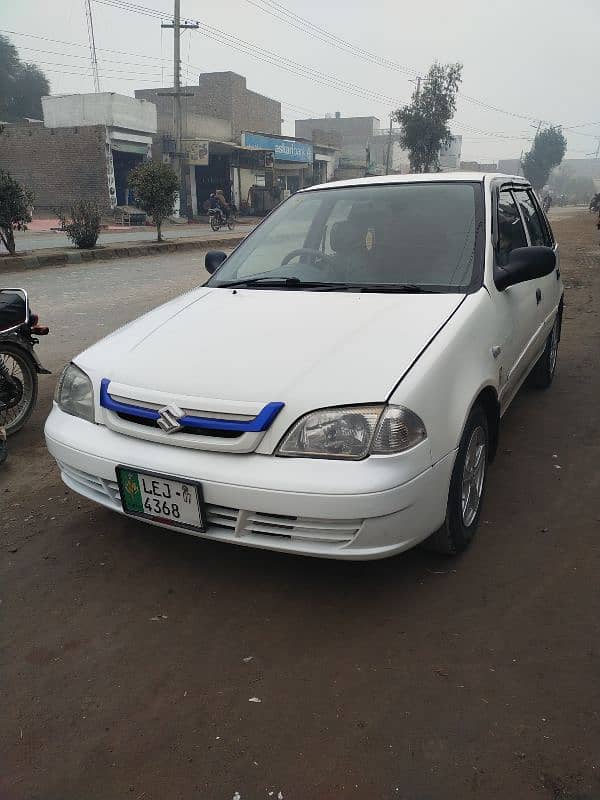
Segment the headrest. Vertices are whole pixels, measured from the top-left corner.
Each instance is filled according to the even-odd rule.
[[[348,253],[354,251],[365,249],[365,231],[363,227],[346,220],[336,222],[332,225],[330,233],[330,246],[335,252],[342,253]]]

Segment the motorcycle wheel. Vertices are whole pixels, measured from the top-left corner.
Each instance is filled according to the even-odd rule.
[[[31,415],[36,403],[38,391],[38,377],[34,361],[28,353],[21,347],[12,343],[0,341],[0,362],[4,367],[11,378],[17,382],[20,388],[20,396],[15,404],[6,403],[7,388],[5,380],[0,372],[0,425],[4,426],[7,435],[13,434],[23,427]]]
[[[219,231],[220,227],[220,223],[216,215],[212,215],[210,219],[210,222],[212,230],[216,232]]]
[[[236,222],[235,218],[231,217],[230,217],[227,224],[228,224],[228,228],[231,232],[232,231],[235,229]]]

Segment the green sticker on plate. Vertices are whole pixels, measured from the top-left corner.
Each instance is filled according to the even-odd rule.
[[[123,495],[124,505],[126,510],[134,512],[143,512],[143,506],[141,493],[139,483],[138,475],[134,472],[122,470],[119,475]]]

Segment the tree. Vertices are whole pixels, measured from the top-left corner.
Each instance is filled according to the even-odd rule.
[[[163,241],[161,231],[163,220],[173,213],[176,199],[179,191],[179,180],[176,172],[170,165],[155,161],[148,161],[138,165],[129,173],[128,182],[134,193],[137,202],[144,211],[152,217],[157,229],[157,241]]]
[[[33,193],[19,184],[8,172],[0,169],[0,240],[12,256],[15,252],[14,230],[27,230],[27,224],[32,218],[31,214],[33,202]]]
[[[402,129],[400,141],[403,148],[409,151],[410,166],[413,172],[426,172],[439,169],[439,157],[441,149],[451,143],[452,135],[448,125],[456,110],[456,97],[462,77],[462,64],[458,63],[442,65],[436,62],[430,68],[421,88],[417,85],[410,104],[406,105],[394,112],[394,119],[400,123]]]
[[[41,97],[50,94],[49,83],[44,74],[36,65],[21,62],[15,47],[5,36],[0,35],[0,121],[13,122],[23,117],[42,118]]]
[[[566,152],[567,142],[559,126],[550,126],[536,133],[531,150],[526,154],[522,161],[523,174],[531,183],[536,190],[541,190],[548,181],[551,170],[560,165]]]

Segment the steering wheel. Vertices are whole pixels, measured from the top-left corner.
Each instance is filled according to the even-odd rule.
[[[326,254],[317,249],[309,248],[298,248],[288,252],[281,262],[280,266],[286,266],[294,257],[305,255],[311,255],[315,257],[315,265],[318,258],[322,262],[326,261],[332,264],[336,263],[333,257]]]

